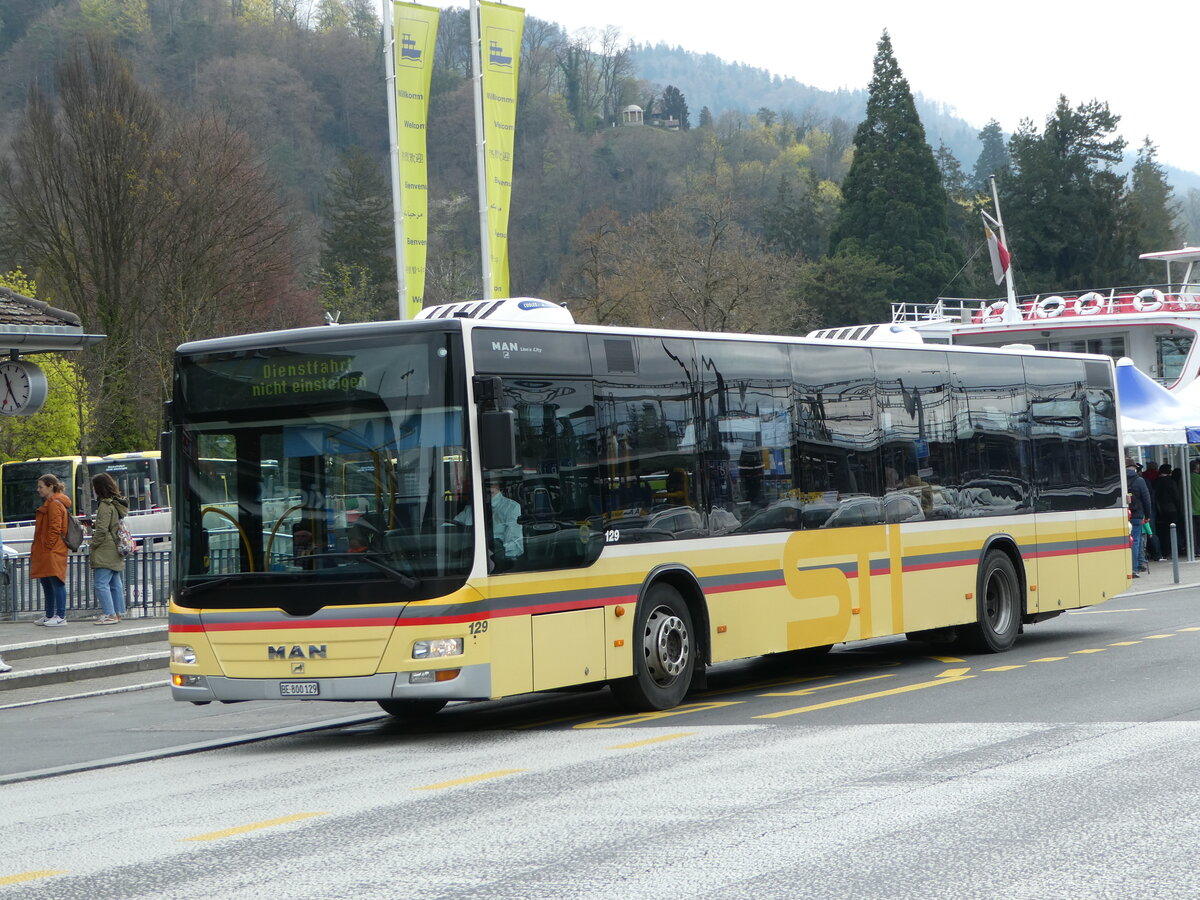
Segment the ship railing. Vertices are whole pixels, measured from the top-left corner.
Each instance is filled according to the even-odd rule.
[[[1062,316],[1126,313],[1145,313],[1200,312],[1200,285],[1157,284],[1112,287],[1100,289],[1052,292],[1020,295],[1016,298],[1022,319],[1050,319]],[[998,321],[1007,298],[982,299],[976,298],[939,298],[933,302],[896,302],[891,305],[892,322],[898,324],[941,322],[981,323]]]

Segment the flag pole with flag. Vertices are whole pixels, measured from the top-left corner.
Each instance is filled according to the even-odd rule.
[[[996,217],[994,218],[985,211],[981,211],[991,262],[993,278],[996,284],[1005,281],[1007,301],[1003,316],[1004,322],[1018,322],[1022,320],[1016,296],[1012,273],[1011,260],[999,207],[998,195],[994,176],[990,176]]]

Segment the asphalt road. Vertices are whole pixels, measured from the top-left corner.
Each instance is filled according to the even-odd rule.
[[[1,711],[0,754],[12,782],[0,786],[5,852],[0,858],[0,897],[43,898],[477,898],[799,897],[902,898],[1196,897],[1200,832],[1200,589],[1127,597],[1030,628],[1014,650],[999,656],[953,657],[937,647],[887,640],[837,650],[817,663],[765,660],[716,667],[706,690],[675,711],[631,716],[616,710],[606,690],[458,705],[421,727],[379,717],[369,705],[266,704],[195,708],[172,703],[158,690]],[[58,765],[225,740],[287,726],[296,715],[311,722],[351,716],[342,726],[20,782],[12,774]]]

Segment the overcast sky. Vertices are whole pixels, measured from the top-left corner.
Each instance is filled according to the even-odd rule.
[[[735,0],[723,6],[715,0],[687,3],[677,0],[517,0],[530,16],[559,23],[569,31],[616,25],[625,37],[642,42],[663,42],[768,70],[821,89],[865,89],[870,79],[876,44],[884,28],[890,33],[896,58],[914,93],[944,104],[977,129],[994,117],[1009,134],[1024,117],[1042,126],[1062,93],[1073,106],[1090,99],[1103,100],[1121,118],[1120,131],[1135,150],[1148,135],[1158,147],[1160,162],[1200,173],[1200,111],[1190,96],[1196,82],[1194,41],[1200,10],[1197,0],[1150,0],[1129,4],[1070,4],[1057,0],[1008,0],[1004,2],[839,0]],[[427,5],[464,7],[468,0],[423,0]]]

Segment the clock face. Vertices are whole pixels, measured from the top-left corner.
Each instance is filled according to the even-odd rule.
[[[0,414],[9,415],[30,415],[40,410],[46,398],[47,386],[45,374],[39,367],[28,361],[10,360],[0,363]]]

